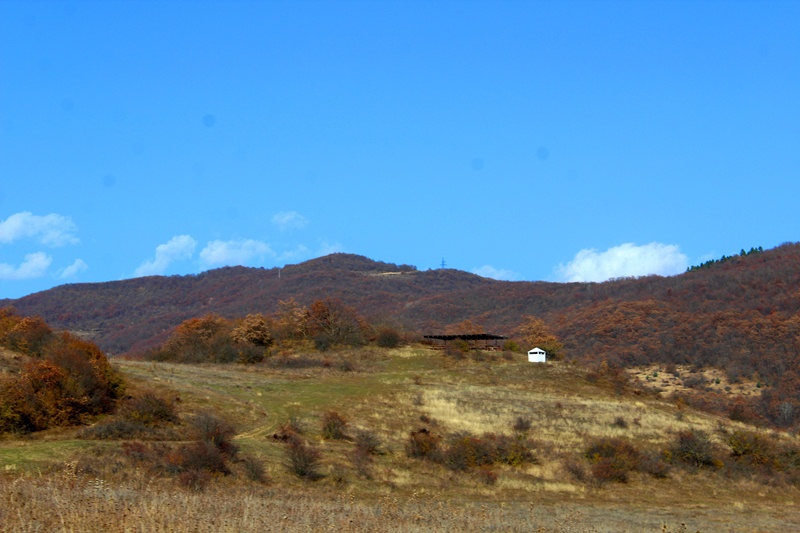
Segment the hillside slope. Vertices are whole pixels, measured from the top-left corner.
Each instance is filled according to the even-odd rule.
[[[142,530],[197,531],[305,531],[325,528],[347,531],[731,531],[793,531],[800,518],[799,440],[795,434],[768,431],[708,414],[636,389],[618,388],[603,378],[593,382],[585,370],[571,363],[529,364],[523,355],[484,353],[460,360],[418,344],[390,350],[368,347],[329,352],[324,357],[352,362],[349,371],[338,370],[338,364],[299,368],[266,362],[262,364],[194,365],[114,359],[113,366],[124,376],[132,398],[151,397],[169,399],[179,418],[158,426],[165,437],[134,441],[128,436],[111,434],[130,410],[97,421],[93,426],[0,442],[0,519],[7,530],[24,530],[33,522],[43,530],[115,531],[127,524]],[[236,434],[227,436],[237,457],[212,475],[189,471],[181,460],[208,448],[186,446],[203,412],[232,425]],[[291,460],[294,441],[314,452],[314,477],[299,473]],[[344,436],[325,435],[331,412],[344,422]],[[741,453],[741,442],[756,444],[758,452]],[[373,445],[373,452],[358,451],[365,441]],[[209,461],[198,464],[207,470],[219,466]],[[764,455],[777,465],[758,463]]]
[[[149,277],[104,283],[67,285],[7,302],[24,314],[39,314],[54,326],[84,333],[112,354],[149,346],[184,319],[212,312],[228,317],[275,312],[279,301],[294,298],[304,306],[319,298],[338,298],[374,322],[387,321],[411,330],[426,333],[469,319],[496,333],[508,334],[528,315],[540,316],[563,341],[568,357],[611,361],[624,365],[654,362],[723,366],[734,377],[759,375],[766,383],[777,384],[800,365],[800,243],[789,243],[764,252],[737,256],[677,276],[618,279],[603,283],[502,282],[451,269],[419,271],[409,266],[378,262],[350,254],[335,254],[279,269],[229,267],[189,276]]]

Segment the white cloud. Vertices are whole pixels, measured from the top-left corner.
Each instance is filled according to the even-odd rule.
[[[77,244],[80,240],[74,235],[78,228],[70,218],[54,213],[43,216],[35,215],[26,211],[11,215],[4,221],[0,222],[0,243],[8,244],[20,239],[31,238],[35,239],[42,244],[55,247],[71,244]]]
[[[559,265],[556,270],[563,281],[573,282],[582,281],[603,281],[613,278],[632,276],[640,276],[653,274],[664,275],[674,275],[685,271],[688,265],[688,257],[681,253],[677,245],[668,245],[654,242],[646,245],[638,246],[632,243],[626,243],[609,249],[604,252],[599,252],[595,249],[586,249],[579,251],[571,261],[565,265]]]
[[[476,274],[483,277],[499,280],[511,281],[515,281],[519,279],[519,275],[515,272],[509,270],[496,268],[490,265],[485,265],[481,267],[473,269],[472,273]]]
[[[134,277],[163,274],[166,270],[174,261],[190,259],[192,256],[196,247],[196,242],[190,235],[180,235],[174,237],[167,242],[156,247],[155,257],[153,260],[143,262],[134,272]]]
[[[59,279],[65,279],[73,277],[82,272],[88,269],[88,265],[81,259],[76,259],[73,264],[65,268],[61,271],[59,275]]]
[[[288,229],[300,229],[304,227],[308,224],[308,220],[300,214],[294,211],[289,211],[287,212],[280,212],[275,214],[272,218],[272,222],[282,231]]]
[[[341,244],[337,243],[330,243],[326,241],[322,242],[318,250],[315,255],[315,257],[321,257],[335,253],[345,252]]]
[[[311,251],[304,245],[301,244],[296,246],[293,250],[289,250],[285,251],[278,255],[277,260],[278,263],[287,263],[295,261],[299,261],[309,257],[311,255]]]
[[[255,259],[262,259],[267,256],[275,256],[271,249],[266,243],[254,240],[222,241],[211,241],[200,253],[201,262],[205,268],[224,266],[243,265]]]
[[[4,263],[0,263],[0,279],[9,280],[22,280],[38,278],[43,276],[52,262],[52,258],[43,252],[38,252],[27,254],[22,264],[17,267]]]

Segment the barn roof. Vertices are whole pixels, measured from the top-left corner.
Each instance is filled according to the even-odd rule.
[[[490,340],[507,339],[508,337],[500,335],[489,334],[485,334],[457,334],[435,335],[424,335],[424,338],[441,340],[445,341],[459,339],[471,341],[472,340]]]

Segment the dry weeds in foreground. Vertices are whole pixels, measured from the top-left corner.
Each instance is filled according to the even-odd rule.
[[[594,505],[588,502],[561,503],[554,501],[526,502],[476,502],[436,499],[415,494],[400,496],[390,494],[360,499],[349,493],[325,494],[320,491],[234,485],[219,482],[201,493],[140,481],[133,484],[112,485],[99,479],[79,476],[69,467],[60,473],[47,476],[23,477],[0,476],[0,522],[3,531],[16,532],[174,532],[341,531],[345,532],[380,531],[390,532],[429,531],[621,532],[630,531],[676,532],[755,531],[796,531],[797,516],[783,515],[776,509],[747,509],[743,503],[726,510],[688,509],[684,518],[676,518],[673,510],[655,507],[632,509],[616,504]],[[747,516],[747,526],[742,526],[741,518]]]

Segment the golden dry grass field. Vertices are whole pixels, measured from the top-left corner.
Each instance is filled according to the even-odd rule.
[[[238,431],[233,440],[242,454],[264,466],[261,481],[249,480],[242,462],[233,464],[230,475],[216,475],[199,491],[129,460],[118,440],[83,440],[79,429],[47,431],[33,437],[0,440],[0,531],[482,531],[683,531],[687,532],[800,531],[800,489],[780,476],[734,471],[727,467],[691,468],[672,465],[664,478],[633,470],[624,482],[595,482],[585,451],[590,442],[603,437],[622,438],[644,453],[664,454],[680,431],[702,430],[724,455],[727,436],[739,430],[758,432],[775,445],[798,445],[797,437],[754,428],[679,406],[654,393],[624,390],[603,381],[588,382],[582,369],[567,363],[530,364],[522,354],[506,357],[490,354],[458,361],[419,345],[389,350],[369,348],[327,354],[334,364],[293,369],[268,365],[193,365],[113,360],[133,395],[147,390],[175,401],[181,420],[175,427],[179,433],[194,413],[210,411],[230,422]],[[460,470],[405,453],[410,433],[423,427],[444,439],[460,432],[514,435],[521,430],[533,453],[534,461]],[[303,438],[321,453],[317,480],[302,479],[287,468],[286,443],[273,438],[289,420],[302,430]],[[331,410],[347,419],[346,439],[323,439],[321,420]],[[376,454],[360,464],[354,454],[354,438],[360,429],[369,432],[379,443]],[[521,417],[531,428],[513,429]]]

